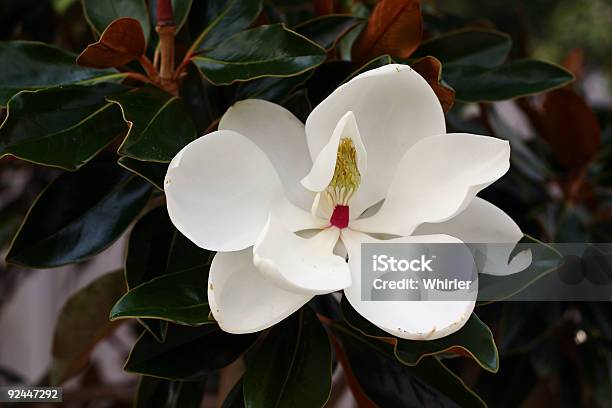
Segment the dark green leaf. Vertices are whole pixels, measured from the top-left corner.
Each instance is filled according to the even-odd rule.
[[[144,32],[145,40],[149,38],[150,30],[149,14],[145,0],[106,0],[102,1],[96,0],[81,0],[85,16],[93,30],[99,36],[111,22],[122,17],[130,17],[139,21]]]
[[[434,356],[424,357],[417,366],[410,366],[403,364],[395,358],[392,346],[377,339],[367,337],[345,326],[337,324],[332,326],[333,332],[341,341],[343,349],[349,361],[350,368],[363,390],[370,399],[381,407],[414,407],[418,406],[435,407],[485,407],[484,402],[463,383],[460,378],[447,368]]]
[[[238,33],[222,42],[218,47],[202,56],[195,57],[193,61],[207,78],[212,82],[219,85],[232,83],[236,81],[245,81],[268,76],[287,77],[301,74],[321,64],[326,58],[325,50],[309,40],[288,29],[281,24],[275,24],[256,28]]]
[[[124,156],[119,158],[118,163],[121,166],[132,172],[146,180],[159,190],[163,192],[163,184],[168,165],[166,163],[150,162],[145,162]]]
[[[151,194],[151,186],[136,176],[124,170],[115,164],[103,163],[91,163],[74,173],[63,173],[48,185],[33,204],[12,245],[7,256],[8,262],[36,268],[46,268],[59,266],[84,260],[102,251],[116,240],[145,207]]]
[[[244,376],[242,376],[238,382],[234,386],[230,391],[223,402],[222,408],[244,408],[245,406],[243,392]]]
[[[193,29],[201,32],[192,45],[191,50],[194,51],[210,50],[229,37],[249,27],[261,12],[263,0],[208,0],[205,2],[196,2],[192,15],[194,22]]]
[[[348,77],[346,77],[343,83],[345,83],[349,81],[353,78],[363,73],[386,65],[393,64],[394,60],[388,55],[382,55],[366,63],[355,71],[351,73]]]
[[[0,106],[4,106],[12,96],[22,90],[33,90],[83,82],[106,81],[117,81],[123,79],[125,75],[113,69],[96,69],[77,66],[75,62],[77,55],[50,45],[36,42],[14,41],[12,42],[0,42],[0,62],[2,66],[0,73]]]
[[[282,105],[291,112],[299,119],[304,123],[305,123],[312,110],[312,106],[310,101],[306,90],[300,90],[295,93],[288,99]]]
[[[312,310],[306,307],[274,327],[265,339],[247,370],[244,380],[244,394],[246,405],[250,408],[285,407],[289,408],[310,407],[323,407],[329,398],[331,387],[331,352],[327,334]]]
[[[208,304],[207,294],[208,266],[203,265],[193,269],[161,276],[137,286],[124,295],[115,305],[111,311],[110,316],[111,320],[126,318],[150,318],[167,320],[175,323],[195,326],[215,322],[208,318],[210,311]]]
[[[125,277],[128,285],[128,289],[132,289],[155,278],[169,274],[192,269],[199,269],[202,275],[204,290],[195,293],[201,303],[200,309],[206,307],[207,299],[201,297],[206,293],[205,282],[209,264],[212,256],[210,252],[200,248],[195,245],[176,230],[169,219],[166,208],[162,206],[150,211],[137,222],[130,235],[125,263]],[[132,296],[132,307],[137,307],[141,309],[134,317],[142,317],[143,310],[147,310],[154,314],[156,318],[160,318],[159,311],[159,304],[165,305],[165,299],[152,298],[141,296],[143,291],[150,294],[151,288],[144,290],[139,290],[141,294],[135,300]],[[162,342],[165,338],[167,326],[167,320],[145,319],[139,321],[157,338]],[[179,304],[189,303],[194,294],[188,293],[181,293],[186,299],[178,299]],[[202,319],[207,320],[208,310]],[[162,311],[161,315],[166,316],[168,312]],[[184,288],[179,290],[184,292]],[[142,304],[137,303],[142,300]]]
[[[513,61],[491,69],[485,67],[453,65],[443,68],[443,79],[456,90],[456,99],[470,102],[503,100],[543,92],[563,86],[572,81],[574,77],[570,72],[559,66],[541,61],[526,59]]]
[[[125,265],[126,281],[130,289],[160,276],[200,268],[209,264],[212,258],[212,253],[198,247],[176,230],[170,220],[164,205],[150,211],[137,222],[130,236]]]
[[[134,406],[136,408],[199,408],[201,405],[206,384],[204,380],[187,382],[179,381],[171,381],[164,379],[143,376],[140,381]]]
[[[187,69],[187,75],[181,84],[180,89],[180,96],[183,101],[185,106],[194,122],[198,135],[203,135],[221,116],[223,112],[229,108],[231,101],[225,99],[223,93],[226,87],[216,87],[208,82],[194,65],[191,63]]]
[[[410,58],[416,58],[428,56],[434,56],[444,64],[444,68],[446,69],[447,64],[469,65],[492,68],[504,62],[511,48],[512,42],[510,37],[506,34],[491,30],[475,29],[465,29],[444,34],[423,42]]]
[[[560,253],[552,247],[529,236],[525,236],[514,251],[521,250],[521,244],[524,243],[531,252],[532,256],[532,262],[529,267],[522,271],[512,274],[504,276],[499,276],[483,274],[479,274],[478,283],[478,300],[485,302],[497,301],[504,300],[518,293],[536,281],[542,278],[552,272],[557,270],[562,263],[562,257]]]
[[[257,334],[233,335],[221,331],[217,325],[206,325],[199,327],[180,326],[169,324],[165,343],[158,343],[149,332],[144,332],[133,348],[124,369],[131,372],[174,380],[180,380],[189,381],[201,379],[207,375],[235,361],[243,352],[247,350],[256,338]]]
[[[136,159],[145,161],[168,162],[187,144],[195,139],[197,134],[194,124],[180,99],[151,86],[146,86],[121,95],[109,97],[108,100],[120,106],[125,120],[129,126],[129,133],[119,149],[120,154]]]
[[[95,345],[117,327],[117,323],[109,322],[108,317],[108,312],[117,299],[125,292],[125,288],[122,271],[116,271],[100,277],[71,296],[64,305],[60,313],[55,329],[52,352],[53,358],[51,369],[51,384],[60,384],[77,374],[87,365],[90,353]]]
[[[293,28],[296,32],[306,37],[315,42],[328,51],[334,48],[339,40],[351,30],[364,21],[363,19],[347,15],[328,15],[319,17],[303,23]]]
[[[342,312],[345,319],[350,326],[369,337],[393,339],[395,346],[395,353],[398,359],[408,365],[415,365],[428,356],[446,352],[466,354],[472,358],[485,369],[495,373],[499,367],[499,359],[497,349],[490,329],[474,314],[459,331],[437,340],[421,341],[406,340],[397,338],[381,330],[359,315],[345,298],[342,298]]]
[[[73,86],[53,88],[36,91],[24,91],[15,96],[9,101],[6,118],[0,130],[0,157],[9,154],[27,161],[72,170],[76,170],[87,162],[119,135],[125,132],[127,126],[122,122],[120,109],[104,99],[107,95],[124,92],[126,88],[115,84],[99,84],[94,86]]]
[[[286,78],[271,77],[263,78],[241,83],[237,86],[235,100],[240,100],[252,98],[263,99],[279,103],[287,99],[287,96],[291,94],[295,89],[306,82],[312,75],[312,70],[303,74]]]

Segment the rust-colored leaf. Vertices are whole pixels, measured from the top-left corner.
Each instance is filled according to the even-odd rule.
[[[455,97],[455,91],[450,87],[441,81],[441,76],[442,64],[436,57],[427,56],[418,60],[412,64],[412,68],[422,76],[429,84],[438,98],[443,108],[444,112],[448,112],[453,105]]]
[[[146,45],[143,30],[138,20],[131,18],[119,18],[111,23],[103,32],[98,42],[91,44],[81,53],[77,59],[77,64],[84,66],[98,68],[106,68],[124,65],[144,54]]]
[[[112,307],[125,292],[125,282],[123,276],[123,271],[116,271],[100,277],[73,295],[64,305],[56,324],[52,350],[53,360],[51,368],[51,382],[56,385],[60,384],[76,375],[87,366],[92,349],[118,327],[118,322],[110,322],[108,316]]]
[[[562,63],[563,67],[564,67],[573,73],[577,80],[583,77],[584,71],[585,60],[584,51],[582,48],[577,47],[572,49],[571,49],[565,57]]]
[[[318,16],[326,15],[334,13],[334,0],[314,0],[314,5],[315,11]]]
[[[382,0],[375,7],[369,19],[366,27],[358,37],[352,49],[352,57],[355,62],[362,63],[384,54],[402,58],[409,57],[421,43],[422,35],[422,20],[420,0]]]
[[[577,171],[592,161],[600,148],[601,138],[601,132],[597,118],[581,96],[571,89],[558,89],[546,94],[541,108],[543,137],[549,142],[558,161],[570,170]]]

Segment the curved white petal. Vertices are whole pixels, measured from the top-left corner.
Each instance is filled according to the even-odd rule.
[[[363,73],[341,86],[315,108],[308,118],[306,124],[306,134],[311,157],[314,161],[329,141],[339,120],[350,110],[354,113],[364,145],[368,155],[368,170],[362,177],[361,185],[351,204],[352,212],[357,216],[368,207],[383,199],[401,157],[411,146],[424,137],[446,133],[443,111],[437,98],[430,86],[422,77],[408,66],[393,64]]]
[[[494,205],[476,196],[473,201],[461,212],[449,220],[438,223],[428,223],[422,224],[414,231],[415,235],[441,234],[451,235],[467,243],[480,244],[475,247],[471,245],[479,254],[484,255],[483,259],[476,257],[479,263],[479,272],[495,275],[506,275],[522,271],[530,265],[532,256],[531,251],[523,251],[517,254],[508,262],[513,248],[513,244],[517,243],[523,238],[523,233],[517,224],[503,211]]]
[[[315,229],[322,229],[329,226],[329,218],[323,218],[316,216],[309,212],[289,202],[285,196],[273,203],[270,213],[273,214],[276,219],[281,222],[286,229],[292,232]]]
[[[281,179],[286,195],[292,203],[304,209],[310,209],[314,195],[302,187],[300,181],[310,170],[312,163],[307,147],[304,124],[285,108],[269,101],[254,99],[250,99],[237,102],[228,109],[221,119],[218,130],[232,130],[245,136],[257,145],[268,157],[274,166]]]
[[[257,269],[268,279],[280,288],[297,293],[306,294],[324,294],[343,289],[351,285],[351,277],[348,266],[344,258],[337,256],[333,252],[340,235],[339,229],[331,227],[321,231],[309,238],[300,237],[284,227],[281,222],[277,221],[274,217],[270,217],[269,221],[253,249],[254,263]]]
[[[199,246],[210,250],[221,251],[231,251],[243,249],[253,245],[265,225],[273,203],[281,199],[283,195],[282,186],[274,168],[266,156],[255,144],[245,137],[233,131],[223,130],[210,133],[188,144],[176,155],[170,164],[165,179],[165,191],[170,218],[179,231]]]
[[[340,140],[343,138],[348,138],[352,140],[356,150],[357,162],[357,166],[360,174],[365,174],[367,160],[366,153],[353,112],[349,111],[344,114],[338,122],[328,142],[318,154],[309,173],[301,180],[302,185],[313,192],[321,192],[327,188],[333,177],[337,160],[337,156]]]
[[[352,285],[343,291],[348,301],[359,314],[384,331],[401,338],[413,340],[434,340],[448,335],[460,329],[470,317],[475,305],[476,293],[473,293],[473,300],[431,301],[361,301],[361,243],[462,243],[458,239],[445,235],[436,235],[405,237],[384,241],[378,240],[368,235],[347,229],[343,229],[342,234],[342,239],[348,251],[349,257],[349,265],[352,277]]]
[[[241,251],[233,252],[220,252],[215,255],[209,272],[208,298],[211,311],[217,322],[224,331],[237,334],[255,332],[265,329],[277,323],[290,315],[311,299],[313,295],[304,295],[292,293],[279,288],[261,276],[255,268],[252,261],[253,257],[252,248],[248,248]]]
[[[467,134],[446,134],[426,138],[414,145],[402,158],[383,204],[378,212],[370,218],[358,219],[351,223],[351,228],[366,232],[393,234],[403,236],[411,235],[417,226],[425,222],[441,222],[449,219],[463,210],[471,202],[478,192],[500,178],[509,168],[510,147],[508,142],[491,137]]]

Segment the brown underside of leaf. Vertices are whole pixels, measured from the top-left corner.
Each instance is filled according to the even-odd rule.
[[[382,0],[375,7],[369,19],[366,27],[360,34],[352,48],[352,57],[355,62],[362,63],[384,54],[388,54],[395,57],[408,58],[416,49],[420,45],[422,37],[422,20],[420,0]]]
[[[334,13],[334,0],[314,0],[314,5],[315,11],[318,16],[326,15]]]
[[[601,142],[601,132],[597,118],[581,96],[571,89],[558,89],[545,94],[541,112],[542,118],[543,136],[550,144],[558,161],[570,170],[578,171],[593,160],[599,150]]]
[[[126,289],[122,271],[115,271],[99,278],[73,295],[65,304],[60,313],[55,329],[52,352],[53,360],[51,370],[51,384],[60,384],[77,374],[87,366],[90,354],[95,345],[110,334],[119,326],[120,322],[109,322],[109,316],[110,310],[117,300],[124,294]]]
[[[91,44],[81,53],[77,59],[77,64],[84,66],[96,68],[106,68],[122,66],[143,55],[145,51],[146,43],[143,31],[138,20],[130,18],[119,18],[111,23],[102,34],[98,42]]]
[[[441,82],[441,75],[442,65],[440,61],[434,57],[428,56],[418,60],[412,64],[412,68],[422,76],[429,84],[438,98],[443,108],[444,112],[448,112],[453,106],[455,97],[455,90]]]

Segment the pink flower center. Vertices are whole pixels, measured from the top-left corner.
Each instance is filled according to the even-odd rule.
[[[340,229],[346,228],[349,223],[349,206],[343,205],[336,205],[332,214],[330,218],[330,224]]]

